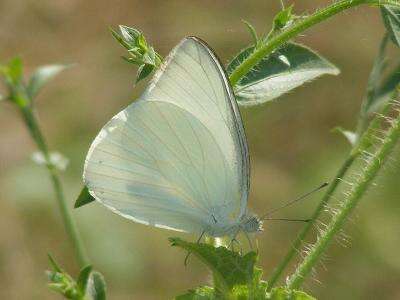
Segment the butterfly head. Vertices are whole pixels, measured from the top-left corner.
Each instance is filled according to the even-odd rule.
[[[260,219],[255,215],[249,215],[244,217],[242,222],[240,226],[241,226],[242,230],[249,233],[259,232],[263,231],[263,221]]]

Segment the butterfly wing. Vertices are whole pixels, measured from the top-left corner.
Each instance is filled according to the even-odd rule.
[[[149,86],[140,98],[117,115],[103,128],[93,143],[86,158],[84,180],[92,195],[99,201],[120,215],[141,223],[188,232],[201,232],[213,221],[214,215],[220,218],[237,218],[243,214],[246,207],[249,168],[246,139],[237,106],[225,74],[216,57],[206,45],[195,38],[186,38],[171,53],[157,72]]]

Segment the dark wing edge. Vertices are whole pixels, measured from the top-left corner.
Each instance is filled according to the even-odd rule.
[[[245,177],[246,183],[246,189],[242,195],[242,202],[244,199],[247,205],[247,198],[249,193],[250,187],[250,159],[246,135],[240,111],[231,85],[227,73],[220,60],[214,51],[206,42],[199,38],[194,36],[190,36],[184,39],[184,40],[188,39],[193,40],[203,47],[210,55],[215,64],[220,72],[219,72],[222,82],[224,83],[225,89],[228,95],[229,103],[229,107],[231,108],[231,112],[235,120],[234,124],[240,145],[240,149],[242,161],[242,173]]]

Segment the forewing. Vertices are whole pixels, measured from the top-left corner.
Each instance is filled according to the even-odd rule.
[[[234,197],[231,201],[229,214],[239,216],[246,211],[249,186],[250,165],[246,139],[240,113],[233,92],[226,74],[216,55],[204,42],[193,36],[185,39],[170,53],[165,62],[158,72],[141,98],[147,101],[159,101],[171,103],[193,114],[202,123],[207,127],[218,144],[228,164],[228,171],[233,180],[232,184],[235,189]]]

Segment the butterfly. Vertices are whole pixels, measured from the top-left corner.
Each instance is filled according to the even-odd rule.
[[[234,238],[240,232],[250,233],[262,230],[262,221],[255,215],[249,212],[247,205],[250,185],[250,162],[247,142],[241,117],[232,87],[222,65],[213,50],[203,41],[196,37],[186,37],[170,53],[159,68],[143,93],[139,98],[111,119],[101,130],[90,147],[85,162],[83,179],[91,195],[102,204],[119,215],[139,223],[177,231],[206,234],[212,237],[230,236]]]

